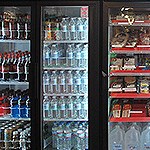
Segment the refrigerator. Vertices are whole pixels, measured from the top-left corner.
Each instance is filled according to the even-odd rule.
[[[104,95],[103,100],[103,109],[104,115],[107,119],[103,120],[103,135],[108,135],[104,137],[105,143],[103,145],[103,149],[116,150],[140,150],[149,149],[150,141],[150,123],[149,111],[150,89],[149,85],[150,81],[150,69],[149,65],[150,55],[150,49],[149,28],[150,24],[149,11],[149,7],[150,3],[146,2],[116,2],[104,1],[103,4],[103,58],[102,62],[103,80],[103,87],[102,92],[107,91]]]
[[[0,4],[0,150],[18,149],[23,150],[53,150],[57,149],[64,150],[77,150],[99,149],[100,141],[99,130],[100,132],[99,109],[99,71],[99,30],[100,2],[96,1],[75,1],[71,2],[67,1],[2,1]]]

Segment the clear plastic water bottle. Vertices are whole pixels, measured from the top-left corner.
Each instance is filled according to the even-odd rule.
[[[51,80],[50,85],[50,93],[57,93],[58,92],[57,85],[57,76],[56,71],[52,71],[52,73],[50,77],[50,82]]]
[[[63,150],[64,144],[64,130],[63,123],[61,122],[58,127],[57,132],[57,149],[59,150]]]
[[[59,56],[59,52],[57,48],[57,44],[52,44],[51,49],[51,57],[52,61],[50,62],[52,62],[52,66],[56,67],[57,66],[59,65],[58,60]]]
[[[65,108],[66,106],[65,105],[65,101],[64,96],[62,96],[59,98],[58,105],[58,109],[57,114],[58,112],[57,117],[58,118],[62,119],[66,118]]]
[[[50,101],[48,97],[49,96],[44,96],[43,105],[43,114],[44,118],[48,118],[49,117],[50,105]]]
[[[76,142],[74,143],[76,143],[75,148],[75,149],[80,150],[85,150],[85,130],[84,132],[82,124],[79,124],[78,130],[76,134],[75,139]]]
[[[83,30],[84,28],[84,39],[87,40],[88,40],[88,18],[84,18],[83,25],[84,25]]]
[[[58,126],[56,122],[54,122],[52,129],[52,148],[55,149],[57,148],[57,132]]]
[[[43,76],[43,92],[45,93],[49,93],[50,91],[50,76],[49,72],[45,70]]]
[[[81,79],[81,89],[82,93],[88,93],[88,72],[87,71],[83,71],[83,73]]]
[[[79,96],[76,96],[76,97],[73,102],[73,110],[74,114],[73,115],[75,119],[80,118],[81,114],[81,100]]]
[[[73,118],[73,97],[72,96],[68,96],[66,99],[66,118],[70,119]]]
[[[80,118],[85,119],[88,117],[88,98],[89,97],[85,96],[80,98],[82,99],[81,103],[81,114]]]
[[[68,40],[68,25],[67,18],[62,18],[61,25],[61,34],[62,40]]]
[[[74,65],[74,59],[73,48],[71,44],[69,44],[67,49],[66,52],[66,66],[69,67],[73,67]]]
[[[74,87],[73,90],[74,88],[74,93],[76,93],[76,94],[81,92],[81,76],[79,71],[75,71],[74,75],[73,76],[73,81],[74,85],[73,83]]]
[[[70,128],[70,123],[67,122],[64,128],[64,150],[71,150],[72,145],[71,144],[71,136],[72,132]]]
[[[76,18],[71,18],[69,24],[69,40],[76,40],[77,36],[76,38]]]
[[[141,150],[146,150],[150,149],[150,123],[148,123],[148,124],[144,130],[142,131],[140,140],[141,142]]]
[[[58,75],[58,93],[65,93],[66,88],[65,85],[65,76],[64,71],[60,71]]]
[[[88,67],[88,44],[84,44],[84,45],[81,51],[81,67],[86,68]]]
[[[50,102],[50,118],[54,119],[57,118],[57,101],[56,96],[53,96]]]
[[[82,20],[82,18],[78,18],[77,20],[76,27],[77,39],[79,40],[83,40],[84,38],[84,26]]]
[[[73,123],[71,128],[72,132],[71,142],[72,144],[72,149],[75,150],[75,145],[77,144],[76,139],[78,128],[78,122],[74,122],[76,123]]]
[[[48,45],[44,45],[43,52],[43,63],[45,67],[47,67],[51,65],[51,51],[49,46]]]
[[[73,89],[73,76],[72,71],[67,71],[66,76],[66,93],[73,93],[74,92]]]
[[[123,129],[122,131],[122,128],[118,125],[117,124],[111,132],[110,135],[110,149],[113,150],[124,150],[124,137],[125,133]]]
[[[125,149],[128,150],[140,150],[140,131],[136,129],[135,125],[133,124],[125,134]]]
[[[74,66],[77,67],[81,67],[81,51],[80,44],[77,44],[74,52],[74,60],[75,58],[74,62]]]

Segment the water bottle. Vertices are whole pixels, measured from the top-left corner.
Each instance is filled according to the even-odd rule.
[[[81,89],[82,93],[88,93],[88,72],[87,71],[83,71],[83,73],[81,79]]]
[[[88,18],[84,18],[84,24],[83,22],[84,27],[83,25],[84,33],[84,39],[87,40],[88,40]]]
[[[73,67],[74,65],[74,60],[73,47],[71,44],[69,44],[67,49],[66,52],[66,66],[69,67]]]
[[[73,76],[72,71],[67,71],[66,76],[66,93],[73,93],[74,92],[73,89]]]
[[[73,97],[72,96],[68,96],[66,99],[66,118],[69,119],[73,118]]]
[[[88,44],[84,44],[84,45],[81,51],[81,67],[85,68],[88,67]]]
[[[125,134],[125,150],[140,150],[140,131],[136,129],[135,125],[133,124]]]
[[[61,34],[62,40],[68,40],[68,23],[66,18],[62,18],[61,25]]]
[[[71,135],[72,133],[70,127],[70,123],[67,122],[64,128],[64,150],[71,150],[72,145],[71,144]]]
[[[43,92],[45,93],[49,93],[50,91],[50,76],[49,72],[45,70],[43,76],[43,84],[44,82],[43,87]]]
[[[60,71],[60,73],[58,75],[58,93],[65,93],[66,88],[65,85],[65,76],[64,71]]]
[[[50,93],[57,93],[58,92],[57,85],[57,76],[56,71],[52,71],[52,73],[50,77]]]
[[[52,44],[51,49],[51,57],[52,61],[51,62],[53,67],[55,67],[59,65],[58,62],[59,52],[57,48],[57,45],[56,44]]]
[[[78,130],[75,136],[75,141],[76,145],[75,143],[75,149],[80,150],[85,150],[85,130],[84,132],[82,124],[79,124]]]
[[[50,118],[55,119],[57,118],[57,101],[56,96],[53,96],[50,102]]]
[[[73,102],[73,112],[74,112],[73,116],[75,119],[80,118],[81,114],[81,100],[79,96],[76,96],[76,97]]]
[[[69,40],[76,40],[76,23],[75,19],[77,18],[71,18],[69,24]]]
[[[81,76],[79,71],[75,71],[74,75],[73,76],[73,81],[74,85],[73,83],[74,88],[72,89],[74,89],[74,93],[76,93],[76,94],[81,92]]]
[[[85,119],[88,117],[88,100],[87,96],[83,96],[85,97],[82,97],[81,106],[81,114],[80,118]]]
[[[58,113],[57,111],[58,115],[57,113],[57,118],[63,119],[66,118],[65,107],[65,101],[64,96],[62,96],[59,98],[58,105]]]
[[[124,150],[124,141],[125,131],[123,130],[122,129],[119,125],[116,125],[112,131],[110,133],[110,150]]]
[[[141,141],[140,139],[141,143],[141,150],[145,150],[150,149],[150,123],[148,123],[148,124],[144,130],[142,131],[141,136]]]
[[[59,150],[63,150],[64,144],[64,132],[62,131],[64,131],[63,127],[64,129],[63,124],[62,122],[61,122],[58,127],[57,134],[57,149]]]
[[[82,18],[78,18],[77,21],[76,25],[76,29],[77,39],[79,40],[83,40],[84,38],[84,30],[83,25]]]
[[[57,148],[57,132],[58,126],[56,122],[54,122],[52,129],[52,148],[55,149]]]
[[[48,45],[44,45],[43,52],[43,63],[45,67],[47,67],[51,65],[51,55],[50,51],[51,53],[49,46]]]
[[[74,62],[74,66],[77,67],[81,67],[81,55],[80,44],[77,44],[74,52],[74,60],[75,58]]]
[[[43,114],[44,118],[48,118],[49,116],[50,105],[50,101],[48,97],[49,96],[44,96],[43,105]]]
[[[85,129],[85,150],[88,150],[89,149],[88,136],[88,124],[87,122]]]

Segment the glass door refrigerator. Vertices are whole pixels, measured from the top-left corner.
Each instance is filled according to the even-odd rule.
[[[93,62],[90,61],[98,57],[98,45],[97,23],[93,16],[98,16],[98,10],[96,5],[99,5],[99,2],[84,2],[62,3],[64,2],[58,3],[55,2],[48,5],[47,3],[42,3],[39,5],[41,12],[41,16],[39,15],[41,22],[40,40],[39,59],[40,68],[39,72],[40,76],[39,78],[40,82],[39,88],[40,92],[39,107],[41,115],[39,122],[41,130],[38,137],[41,143],[41,149],[80,150],[88,150],[90,141],[94,143],[91,148],[98,147],[99,142],[97,138],[97,142],[94,142],[94,135],[93,133],[97,132],[90,127],[93,131],[89,131],[89,124],[94,122],[94,118],[91,118],[89,122],[89,118],[94,116],[94,112],[89,116],[91,112],[90,105],[95,111],[99,110],[94,108],[98,105],[95,96],[98,101],[98,91],[95,92],[95,95],[90,93],[96,89],[98,90],[98,86],[96,84],[95,89],[91,89],[95,85],[90,85],[99,81],[99,80],[91,82],[88,79],[98,76],[97,68],[98,66],[98,59]],[[91,39],[92,35],[95,36],[96,40]],[[89,68],[94,64],[96,68]],[[98,111],[95,116],[96,117],[98,115]],[[95,129],[97,128],[98,123],[95,127]],[[89,136],[89,132],[92,134]],[[97,133],[95,137],[98,137]],[[92,140],[88,138],[92,138]]]
[[[0,7],[0,150],[21,149],[31,149],[31,136],[30,108],[29,85],[29,66],[31,61],[30,50],[30,34],[31,28],[30,27],[31,19],[31,6],[27,5],[25,6],[13,4],[9,3],[9,5],[4,5],[4,2]]]
[[[109,92],[105,95],[105,99],[107,96],[107,107],[105,103],[105,109],[109,111],[104,113],[108,115],[108,123],[105,122],[105,134],[108,130],[108,139],[105,137],[108,141],[108,145],[105,144],[105,149],[114,150],[143,150],[150,149],[150,113],[149,109],[150,103],[150,8],[149,10],[150,3],[130,2],[127,3],[123,2],[104,2],[104,15],[104,38],[105,42],[103,46],[103,56],[108,59],[103,60],[103,70],[108,76],[103,80],[106,82],[105,89]]]

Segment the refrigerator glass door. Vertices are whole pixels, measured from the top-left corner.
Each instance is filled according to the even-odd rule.
[[[42,88],[43,95],[42,99],[43,105],[43,149],[59,149],[63,150],[80,149],[88,149],[88,27],[89,29],[88,22],[88,6],[46,6],[42,8],[42,45],[41,49],[42,53],[42,65],[43,69],[42,76],[43,77],[42,82],[43,87]]]
[[[116,150],[120,149],[125,150],[133,149],[140,150],[149,149],[150,141],[149,142],[150,134],[150,124],[148,123],[150,120],[149,116],[150,116],[149,110],[150,102],[149,100],[150,96],[150,32],[150,14],[149,8],[141,8],[141,6],[135,7],[127,7],[119,5],[119,7],[111,8],[108,9],[109,14],[108,29],[108,74],[109,72],[108,81],[108,96],[109,94],[108,102],[108,106],[109,120],[108,124],[109,144],[109,150],[115,149]]]
[[[30,19],[31,13],[31,7],[21,6],[0,6],[0,132],[0,149],[4,150],[9,149],[31,149],[31,138],[30,134],[31,130],[30,115],[30,108],[29,87],[29,76],[30,54],[30,33],[31,27],[30,29],[31,17]]]

